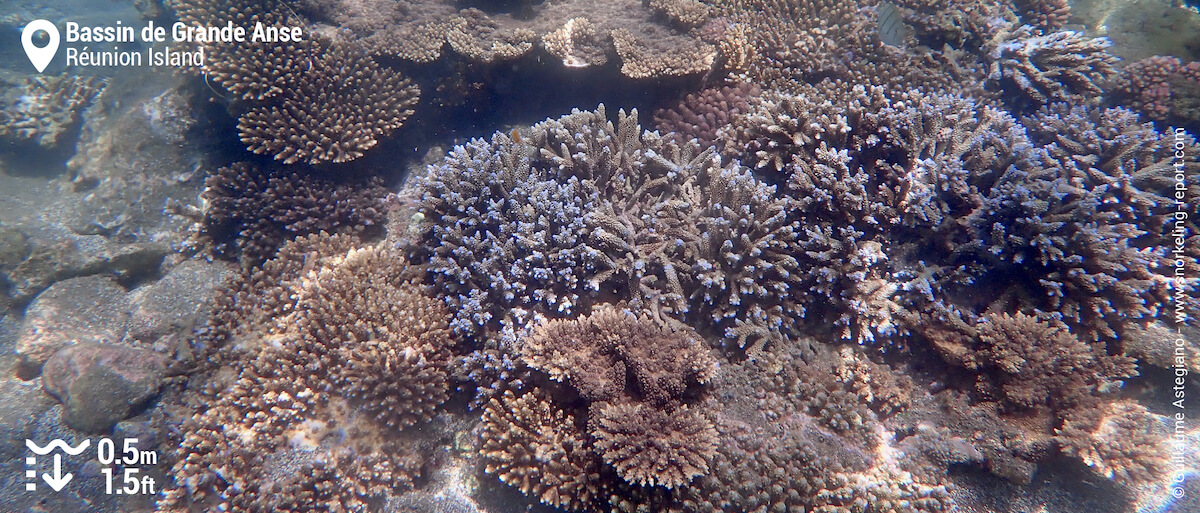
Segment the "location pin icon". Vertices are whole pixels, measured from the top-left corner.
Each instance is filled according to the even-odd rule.
[[[22,33],[22,44],[27,56],[39,73],[43,72],[56,54],[60,41],[60,35],[56,27],[52,22],[42,19],[38,19],[27,24]],[[44,47],[40,48],[34,45],[33,36],[39,30],[45,31],[49,37],[49,43]]]

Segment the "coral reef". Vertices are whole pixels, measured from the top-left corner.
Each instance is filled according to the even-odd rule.
[[[1175,196],[1200,197],[1200,186],[1175,179],[1200,174],[1200,161],[1175,158],[1198,148],[1187,130],[1163,131],[1164,105],[1190,101],[1191,65],[1159,58],[1118,71],[1107,41],[1061,30],[1071,9],[1064,0],[841,2],[810,0],[467,2],[342,0],[250,9],[243,0],[218,1],[238,20],[302,18],[317,25],[312,42],[246,50],[211,47],[218,60],[209,78],[238,97],[232,105],[250,149],[299,166],[234,164],[210,178],[203,235],[244,264],[194,342],[196,353],[163,511],[366,511],[409,493],[436,495],[436,476],[454,474],[462,496],[531,510],[709,512],[768,511],[938,513],[972,508],[1000,479],[1028,485],[1041,470],[1067,480],[1088,464],[1116,495],[1161,481],[1167,467],[1162,423],[1134,395],[1147,391],[1146,367],[1172,362],[1164,334],[1195,331],[1166,306],[1194,293],[1200,268],[1195,207],[1177,218]],[[580,110],[431,152],[384,212],[379,181],[325,175],[323,164],[355,159],[402,124],[418,94],[392,67],[443,85],[466,75],[483,83],[533,65],[539,59],[611,78],[691,77],[663,82],[695,88],[693,94],[655,98],[657,132],[643,130],[636,111]],[[366,243],[387,216],[387,242]],[[180,0],[181,18],[209,19],[199,11]],[[309,61],[311,77],[282,73]],[[1186,298],[1176,312],[1194,313],[1200,302]]]
[[[256,299],[234,291],[255,290],[258,301],[224,300],[214,317],[207,365],[220,365],[207,374],[209,382],[189,403],[194,413],[184,417],[173,475],[175,485],[166,491],[159,511],[187,511],[194,505],[237,511],[311,511],[314,507],[337,511],[366,511],[371,500],[408,489],[421,474],[425,456],[415,450],[416,440],[395,435],[403,427],[429,419],[448,394],[451,339],[444,306],[424,293],[401,255],[386,244],[362,247],[346,236],[305,235],[281,248],[279,256],[262,268],[245,270],[227,298]],[[267,281],[271,287],[254,286]]]
[[[0,113],[0,137],[18,141],[30,141],[43,148],[53,148],[67,142],[59,139],[66,132],[79,126],[81,111],[89,106],[103,91],[107,81],[98,78],[72,75],[63,75],[52,77],[29,77],[21,87],[10,89]]]
[[[320,232],[343,232],[368,235],[381,231],[384,219],[383,202],[386,192],[379,179],[330,179],[286,169],[272,167],[262,169],[247,163],[236,163],[219,169],[205,181],[206,188],[202,196],[206,203],[198,236],[208,242],[215,255],[239,259],[247,266],[252,266],[272,257],[277,249],[290,239]]]

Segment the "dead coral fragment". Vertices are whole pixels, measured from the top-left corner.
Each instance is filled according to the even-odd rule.
[[[718,435],[711,422],[685,405],[670,411],[655,408],[642,403],[602,403],[594,407],[595,412],[590,430],[596,439],[596,447],[606,462],[614,467],[619,475],[630,483],[671,488],[686,484],[694,477],[708,472],[708,461],[715,455]]]

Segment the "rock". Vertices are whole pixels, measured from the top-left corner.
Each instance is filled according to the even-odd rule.
[[[21,262],[28,258],[31,250],[27,236],[17,228],[0,225],[0,272],[5,272],[14,268]]]
[[[31,437],[35,426],[33,420],[49,409],[53,404],[53,400],[42,392],[36,382],[23,382],[14,378],[8,378],[0,381],[0,443],[0,460],[7,461],[13,460],[23,455],[26,451],[24,440]]]
[[[131,416],[149,399],[159,392],[166,369],[166,359],[152,351],[109,344],[91,343],[81,343],[58,350],[46,363],[42,376],[43,388],[63,403],[65,423],[73,429],[96,433],[109,433],[118,422]]]
[[[204,317],[214,290],[233,272],[226,266],[218,263],[195,260],[189,260],[178,265],[157,282],[135,289],[131,294],[132,311],[129,338],[147,343],[162,342],[170,345],[172,339],[181,334],[189,335],[196,319]]]
[[[124,338],[128,327],[130,306],[126,292],[110,278],[99,276],[87,276],[58,282],[40,294],[28,308],[16,345],[16,351],[27,369],[36,369],[62,347],[76,343],[115,343]]]

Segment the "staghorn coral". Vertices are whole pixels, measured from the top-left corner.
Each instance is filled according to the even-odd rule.
[[[1194,132],[1200,129],[1200,61],[1184,62],[1173,56],[1153,56],[1129,64],[1122,69],[1113,80],[1108,92],[1112,101],[1136,111],[1151,120],[1167,122],[1176,125],[1183,125]]]
[[[693,477],[707,473],[709,461],[715,453],[717,433],[712,424],[699,413],[683,405],[668,411],[642,403],[601,403],[594,406],[590,431],[595,438],[595,448],[625,481],[634,484],[672,488],[687,484]]]
[[[1172,214],[1172,198],[1175,193],[1174,173],[1178,171],[1174,150],[1181,146],[1187,154],[1188,149],[1199,150],[1194,137],[1185,132],[1176,132],[1170,141],[1150,124],[1140,122],[1134,112],[1121,108],[1101,109],[1057,103],[1045,107],[1023,120],[1033,138],[1044,146],[1051,158],[1061,165],[1072,181],[1088,188],[1102,189],[1106,195],[1104,210],[1114,212],[1121,221],[1136,223],[1148,232],[1157,234],[1167,231],[1168,220]],[[1183,173],[1200,172],[1200,163],[1185,160],[1182,165]],[[1200,194],[1200,184],[1185,184],[1188,196]]]
[[[100,96],[106,84],[105,80],[89,77],[63,75],[54,77],[29,77],[21,87],[12,89],[5,99],[6,103],[0,110],[0,137],[18,141],[29,141],[47,149],[56,147],[67,141],[60,141],[60,137],[80,123],[82,111]]]
[[[456,148],[422,183],[422,212],[431,223],[422,246],[429,255],[434,281],[450,293],[448,299],[458,312],[454,328],[466,333],[495,327],[512,307],[531,308],[543,315],[562,316],[589,308],[597,295],[608,295],[660,313],[686,318],[689,310],[742,346],[772,338],[792,324],[796,313],[787,304],[789,282],[798,278],[786,253],[796,229],[783,213],[785,204],[771,190],[735,164],[722,167],[714,155],[639,129],[636,114],[620,114],[615,124],[607,120],[603,111],[581,112],[535,125],[519,142],[497,133],[490,144],[480,140]],[[688,270],[697,276],[683,280]]]
[[[1154,198],[1169,196],[1167,154],[1160,135],[1140,141],[1125,138],[1122,133],[1154,133],[1150,126],[1138,126],[1132,116],[1119,110],[1093,111],[1085,107],[1057,108],[1058,112],[1044,111],[1030,123],[1045,135],[1054,129],[1054,143],[1045,147],[1046,156],[1036,166],[1006,171],[988,194],[984,205],[967,219],[976,234],[972,246],[993,273],[1006,273],[1028,288],[1015,299],[1021,308],[1065,321],[1087,341],[1118,337],[1122,324],[1159,315],[1157,306],[1168,301],[1167,255],[1148,233],[1162,221],[1144,220],[1141,213],[1167,207]],[[1195,256],[1186,252],[1180,255],[1186,269],[1195,265]]]
[[[789,201],[775,196],[775,188],[758,181],[748,170],[735,168],[712,172],[704,189],[696,188],[684,191],[688,203],[700,207],[695,226],[700,235],[683,247],[692,272],[687,287],[691,289],[692,311],[703,322],[710,323],[740,348],[759,347],[771,341],[780,342],[783,334],[791,332],[804,313],[804,306],[794,299],[802,289],[792,290],[803,280],[800,264],[793,254],[801,233],[800,227],[788,217]]]
[[[1082,102],[1096,99],[1102,92],[1100,84],[1114,74],[1117,58],[1106,51],[1111,42],[1103,38],[1087,38],[1079,32],[1061,31],[1039,36],[1029,25],[1003,31],[988,45],[989,80],[1001,82],[1002,87],[1013,84],[1018,92],[1035,105],[1056,101]]]
[[[228,258],[237,258],[247,266],[252,266],[272,257],[277,249],[287,241],[298,236],[323,232],[347,232],[369,236],[382,229],[384,219],[383,200],[386,193],[379,179],[356,180],[347,178],[329,179],[285,169],[274,168],[262,169],[247,163],[239,163],[219,169],[205,181],[206,188],[201,197],[206,203],[198,236],[210,243],[214,254]]]
[[[811,318],[828,318],[842,328],[842,337],[864,342],[899,332],[897,317],[920,289],[908,282],[943,261],[950,268],[956,248],[970,240],[959,222],[947,222],[969,214],[981,205],[983,195],[1004,171],[1025,157],[1030,145],[1018,123],[1005,113],[960,97],[911,91],[890,97],[883,86],[864,87],[860,85],[837,92],[829,99],[820,94],[828,88],[805,87],[800,94],[769,92],[753,99],[750,110],[721,132],[726,155],[752,162],[791,199],[788,214],[802,226],[794,253],[799,268],[812,270],[800,277],[797,300]],[[893,244],[914,237],[924,244]],[[959,274],[954,279],[970,279]]]
[[[283,247],[278,258],[260,270],[244,274],[243,281],[263,282],[275,277],[276,287],[263,290],[246,283],[233,288],[260,294],[234,296],[260,300],[259,304],[222,303],[234,309],[213,317],[252,325],[232,337],[211,339],[230,346],[218,348],[221,366],[203,392],[192,397],[193,415],[184,417],[177,461],[172,469],[173,485],[158,506],[161,511],[187,511],[190,505],[206,504],[237,511],[309,511],[316,507],[340,511],[366,511],[370,500],[411,487],[425,463],[411,439],[396,436],[399,428],[428,419],[447,396],[451,341],[446,320],[449,316],[439,302],[424,295],[400,254],[385,245],[344,249],[352,240],[321,235],[304,237]]]
[[[1166,436],[1156,427],[1157,423],[1144,406],[1131,401],[1115,401],[1086,414],[1081,418],[1068,418],[1057,432],[1066,453],[1078,457],[1100,474],[1128,487],[1135,488],[1159,478],[1167,472],[1170,462]]]

